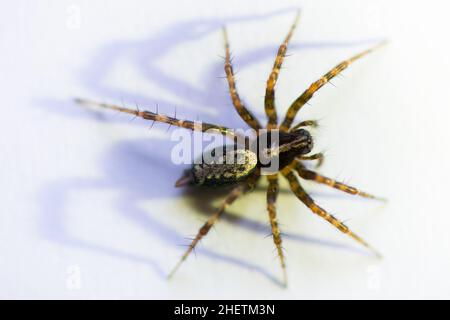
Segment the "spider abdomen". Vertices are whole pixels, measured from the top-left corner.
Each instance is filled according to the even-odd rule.
[[[192,178],[192,182],[197,185],[214,186],[232,184],[241,181],[250,175],[254,171],[257,166],[258,160],[256,154],[250,150],[241,149],[235,150],[228,150],[227,152],[225,147],[220,147],[202,155],[202,163],[194,164],[191,170]],[[221,155],[216,155],[217,150],[223,151]],[[206,155],[211,156],[211,158],[204,157]]]

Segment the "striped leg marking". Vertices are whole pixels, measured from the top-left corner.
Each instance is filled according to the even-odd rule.
[[[311,84],[309,88],[302,93],[291,105],[288,110],[280,128],[280,130],[284,131],[288,131],[297,113],[303,105],[307,103],[312,97],[316,91],[317,91],[328,82],[348,67],[349,65],[385,44],[387,42],[383,42],[348,59],[343,61],[337,65],[327,73],[318,80]]]
[[[233,105],[240,116],[251,128],[257,130],[262,128],[260,124],[253,114],[245,107],[241,100],[237,91],[234,77],[233,68],[231,62],[230,52],[228,38],[227,33],[225,28],[223,28],[223,32],[225,47],[225,65],[224,67],[228,84]]]
[[[326,185],[339,190],[345,192],[349,194],[360,196],[366,198],[374,199],[382,201],[386,201],[386,199],[379,197],[373,195],[360,190],[356,188],[334,180],[307,169],[300,163],[298,162],[295,168],[301,178],[314,181],[318,183]]]
[[[153,112],[149,111],[143,111],[131,109],[119,106],[112,104],[101,103],[83,99],[76,98],[75,101],[80,104],[84,105],[104,108],[114,110],[125,113],[130,114],[147,120],[158,121],[156,122],[166,123],[173,126],[184,128],[195,131],[199,131],[204,132],[210,130],[234,138],[235,134],[232,129],[226,127],[208,123],[195,122],[190,120],[183,120]]]
[[[280,46],[278,50],[272,70],[267,81],[265,96],[265,110],[268,120],[267,129],[273,129],[277,127],[277,114],[275,104],[275,87],[282,64],[286,54],[288,44],[295,30],[300,16],[300,12],[298,12],[292,25],[288,33],[283,42]]]
[[[282,247],[282,243],[281,234],[278,223],[276,213],[276,202],[279,191],[278,174],[267,176],[269,184],[267,191],[267,209],[269,214],[269,218],[271,226],[273,240],[276,247],[280,262],[283,274],[283,284],[287,287],[287,276],[285,263],[285,259]]]
[[[181,258],[172,270],[168,275],[169,280],[173,276],[180,266],[187,258],[190,254],[195,248],[198,243],[203,237],[207,235],[211,228],[218,220],[228,206],[232,204],[236,199],[254,188],[259,177],[259,171],[254,174],[245,182],[234,188],[227,196],[221,205],[218,209],[204,224],[200,229],[198,233],[189,246]]]
[[[290,166],[289,166],[282,170],[282,173],[289,183],[290,187],[292,191],[297,197],[301,201],[314,213],[322,218],[328,222],[340,231],[345,234],[346,234],[362,245],[369,249],[376,256],[381,259],[381,254],[378,252],[365,241],[360,237],[350,230],[347,226],[325,210],[316,204],[313,199],[309,196],[301,186],[298,180],[295,176]]]

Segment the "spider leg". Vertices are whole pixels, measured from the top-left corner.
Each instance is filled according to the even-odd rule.
[[[233,105],[241,118],[253,129],[258,130],[262,128],[259,122],[255,117],[244,105],[241,100],[237,91],[234,77],[233,68],[231,62],[230,52],[228,38],[227,33],[225,27],[223,29],[223,33],[225,48],[225,64],[224,68],[226,75],[227,80]]]
[[[307,169],[298,161],[295,168],[301,178],[308,180],[312,180],[318,183],[324,184],[331,187],[350,194],[360,196],[366,198],[374,199],[382,201],[386,201],[386,199],[378,197],[362,191],[356,188],[334,180]]]
[[[315,92],[345,69],[352,63],[378,48],[386,43],[383,42],[348,59],[343,61],[337,65],[327,73],[318,80],[311,84],[309,88],[302,93],[291,105],[288,110],[279,130],[288,131],[297,113],[303,105],[307,103],[311,99]]]
[[[217,210],[204,224],[199,230],[195,238],[194,238],[181,258],[175,266],[168,275],[169,280],[173,276],[180,266],[187,258],[190,254],[195,248],[198,243],[203,237],[207,235],[212,226],[216,223],[227,207],[233,203],[237,198],[241,196],[255,187],[256,183],[260,176],[259,171],[255,172],[248,180],[234,188],[226,197],[219,208]]]
[[[304,127],[309,126],[315,128],[319,127],[318,126],[318,121],[314,120],[306,120],[308,121],[303,121],[294,126],[291,130],[292,131],[296,131],[294,130],[301,128],[299,127]]]
[[[297,157],[297,159],[302,160],[318,160],[316,166],[314,167],[318,168],[323,164],[324,158],[324,154],[320,152],[320,153],[313,154],[308,156],[301,156]]]
[[[346,234],[370,250],[379,258],[381,258],[381,254],[379,253],[360,237],[350,230],[347,226],[325,210],[316,204],[313,199],[309,196],[301,186],[298,180],[295,176],[292,170],[292,166],[286,166],[282,171],[283,176],[288,180],[290,187],[292,191],[297,197],[300,200],[314,213],[324,219],[335,227],[340,231],[345,234]]]
[[[205,132],[206,131],[211,130],[224,135],[231,137],[235,137],[235,134],[232,129],[226,127],[208,123],[196,122],[189,120],[183,120],[153,112],[149,111],[145,111],[135,110],[111,104],[101,103],[83,99],[76,98],[75,101],[80,104],[88,106],[100,107],[104,108],[118,111],[134,115],[136,117],[140,117],[147,120],[151,120],[163,123],[166,123],[173,126],[189,129],[189,130]]]
[[[268,120],[267,128],[270,129],[276,128],[277,124],[277,114],[275,104],[275,90],[274,90],[283,61],[286,54],[288,44],[294,32],[298,22],[300,16],[300,12],[299,10],[292,25],[282,44],[280,46],[277,53],[273,66],[272,70],[267,81],[265,96],[265,110]]]
[[[279,191],[278,174],[267,176],[269,184],[267,191],[267,210],[268,210],[272,233],[273,240],[277,250],[283,274],[283,282],[286,287],[287,285],[287,278],[285,262],[284,254],[283,254],[281,234],[278,223],[276,215],[276,201]]]

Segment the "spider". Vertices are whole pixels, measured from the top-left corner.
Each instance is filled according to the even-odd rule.
[[[322,162],[324,157],[322,153],[310,154],[313,144],[311,135],[305,128],[318,126],[317,122],[313,120],[302,121],[292,126],[298,111],[313,97],[314,93],[339,74],[351,64],[381,46],[384,42],[357,54],[350,58],[341,62],[309,86],[289,107],[283,120],[279,124],[275,103],[275,88],[280,70],[287,51],[288,44],[295,30],[301,13],[297,12],[295,19],[282,43],[279,47],[272,69],[267,81],[264,103],[265,112],[268,119],[265,129],[258,120],[245,106],[241,100],[236,87],[230,53],[230,49],[226,29],[222,28],[225,51],[225,63],[224,68],[233,106],[244,122],[257,133],[256,140],[261,137],[257,134],[262,131],[271,132],[276,131],[279,135],[279,167],[277,171],[266,175],[268,185],[266,198],[268,217],[270,222],[273,240],[278,255],[283,277],[283,284],[287,286],[287,276],[285,258],[282,246],[282,239],[277,217],[276,202],[279,191],[279,175],[283,176],[287,181],[293,194],[315,214],[322,218],[343,233],[348,235],[360,244],[368,249],[377,257],[382,256],[364,240],[352,231],[341,221],[321,207],[313,200],[303,188],[298,178],[311,180],[353,195],[385,201],[385,199],[377,197],[353,187],[329,178],[305,167],[304,161],[317,160],[317,168]],[[208,234],[211,228],[219,219],[227,207],[231,205],[236,199],[253,190],[262,176],[261,170],[263,166],[258,158],[254,161],[250,161],[248,156],[245,163],[238,165],[212,164],[204,163],[193,165],[176,183],[177,187],[189,185],[208,187],[220,185],[232,185],[233,188],[225,198],[219,207],[202,226],[179,261],[168,275],[170,279],[182,263],[195,248],[199,241]],[[180,119],[164,115],[157,112],[135,110],[115,105],[95,102],[82,99],[75,99],[78,103],[111,109],[130,114],[147,120],[151,120],[194,131],[207,132],[213,132],[236,138],[234,130],[223,126],[209,123],[203,123],[199,126],[193,121]]]

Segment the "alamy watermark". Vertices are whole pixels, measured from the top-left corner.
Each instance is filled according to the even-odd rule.
[[[381,271],[379,266],[375,265],[372,265],[368,266],[366,271],[367,273],[367,286],[368,290],[373,291],[379,291],[381,288]]]
[[[71,265],[66,268],[66,279],[65,277],[66,288],[69,290],[80,290],[81,288],[81,270],[80,266],[76,265]]]
[[[80,29],[81,25],[81,8],[77,5],[69,5],[66,9],[66,16],[67,14],[66,21],[66,28],[70,30],[76,30]]]
[[[171,161],[175,164],[244,164],[248,159],[248,154],[254,155],[261,167],[261,174],[273,174],[279,170],[279,157],[281,150],[279,143],[279,131],[262,129],[258,131],[251,129],[227,129],[226,134],[220,134],[217,129],[211,129],[201,132],[202,122],[196,122],[194,126],[194,133],[181,128],[175,129],[171,135],[171,140],[178,143],[172,148],[171,155]],[[202,156],[195,157],[193,156],[200,154]]]

